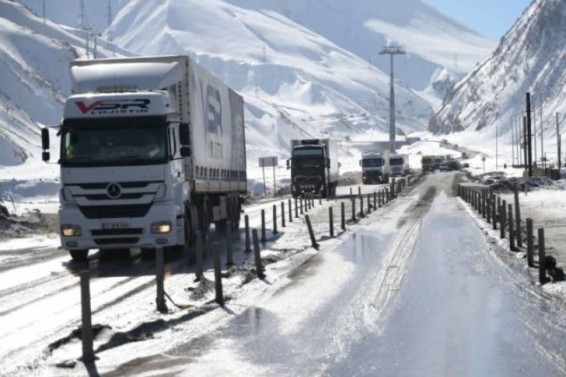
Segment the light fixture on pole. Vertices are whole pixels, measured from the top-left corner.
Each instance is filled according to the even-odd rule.
[[[389,149],[391,153],[395,153],[395,136],[396,132],[395,121],[395,108],[394,85],[394,55],[401,55],[406,53],[403,48],[399,46],[390,45],[385,47],[379,54],[383,55],[387,54],[390,55],[390,105],[389,110],[390,120],[390,147]]]

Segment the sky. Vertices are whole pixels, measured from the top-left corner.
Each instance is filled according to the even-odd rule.
[[[459,0],[424,0],[428,3],[448,16],[492,39],[499,40],[512,26],[531,2],[531,0],[475,0],[471,1]]]

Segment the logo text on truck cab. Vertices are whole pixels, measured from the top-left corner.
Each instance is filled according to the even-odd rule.
[[[99,100],[89,104],[82,101],[77,101],[75,102],[82,114],[101,115],[124,114],[140,114],[147,113],[149,109],[148,105],[152,102],[148,99],[129,99],[127,100]]]

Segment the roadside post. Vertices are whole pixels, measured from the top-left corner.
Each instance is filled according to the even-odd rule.
[[[520,249],[523,246],[522,243],[521,217],[520,208],[518,189],[517,183],[515,183],[514,186],[514,190],[515,210],[516,232],[517,245]]]
[[[329,208],[329,223],[330,237],[334,237],[334,230],[333,213],[333,209],[331,205]]]
[[[90,280],[90,274],[89,270],[82,270],[80,274],[81,302],[81,317],[82,323],[81,330],[82,352],[82,361],[86,363],[92,362],[95,360],[93,348],[93,341],[92,318],[91,308],[90,285],[89,278]]]
[[[367,196],[367,210],[368,216],[371,212],[371,194],[368,193]]]
[[[363,196],[359,196],[360,202],[360,217],[363,218],[365,217],[364,210],[364,203]]]
[[[291,199],[288,199],[288,219],[289,223],[292,223],[293,221],[292,208],[292,204]]]
[[[545,237],[544,228],[538,228],[538,256],[539,278],[539,283],[542,285],[547,282],[546,274],[545,257]]]
[[[278,233],[277,228],[277,205],[273,205],[273,227],[272,234],[276,234]]]
[[[344,232],[346,229],[345,212],[345,203],[343,202],[341,202],[341,227]]]
[[[319,245],[318,244],[315,237],[310,219],[308,215],[305,215],[305,219],[308,229],[309,235],[311,240],[311,244],[313,248],[318,250]]]
[[[200,281],[203,277],[203,243],[202,232],[200,231],[196,231],[196,240],[195,251],[196,257],[195,276],[195,281]]]
[[[528,267],[534,267],[534,233],[533,221],[530,217],[526,219],[527,235],[527,261]]]
[[[509,242],[510,250],[512,251],[516,251],[518,250],[515,245],[515,234],[514,230],[513,213],[513,208],[512,204],[508,204],[508,216],[509,236]]]
[[[356,222],[356,212],[355,203],[356,203],[355,199],[353,199],[351,200],[352,206],[352,215],[351,220],[352,222]]]
[[[261,211],[261,242],[264,243],[266,242],[266,238],[265,219],[265,211],[263,208]]]
[[[285,204],[282,200],[281,205],[281,226],[282,228],[286,227],[285,220]]]
[[[304,212],[303,209],[303,196],[301,196],[300,199],[300,213],[302,216]]]
[[[164,291],[164,262],[163,247],[157,247],[155,251],[156,255],[156,285],[157,289],[156,296],[156,304],[157,310],[161,313],[167,313],[167,307],[165,302]]]
[[[253,244],[255,261],[256,273],[259,279],[261,279],[265,278],[265,273],[264,275],[263,267],[261,261],[260,249],[259,244],[257,230],[253,228],[252,232]]]
[[[295,206],[295,218],[298,218],[299,216],[298,207],[299,209],[298,204],[298,199],[296,198],[294,198],[295,204],[294,202]],[[302,209],[302,206],[301,207]]]
[[[222,285],[221,266],[221,260],[219,251],[217,247],[214,247],[213,250],[214,275],[215,277],[215,295],[216,295],[215,299],[216,303],[223,307],[224,304],[223,289]]]
[[[500,223],[500,238],[503,239],[505,238],[506,215],[506,202],[507,201],[503,200],[501,206],[499,207]]]
[[[250,252],[252,251],[251,247],[250,236],[249,219],[249,215],[245,215],[245,247],[244,252]]]
[[[233,258],[233,250],[232,243],[233,239],[232,230],[232,222],[228,221],[227,222],[227,232],[226,247],[227,259],[226,264],[229,268],[230,267],[234,265]]]

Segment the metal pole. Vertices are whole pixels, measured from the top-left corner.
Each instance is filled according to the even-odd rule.
[[[534,267],[534,230],[533,221],[530,217],[526,219],[527,233],[527,261],[528,267]]]
[[[196,246],[195,251],[196,257],[195,276],[195,281],[200,281],[203,277],[203,240],[202,233],[201,231],[197,231],[195,232],[196,238]]]
[[[222,282],[221,269],[221,260],[219,251],[217,247],[214,247],[213,250],[214,275],[215,277],[215,293],[216,295],[215,300],[219,305],[223,306],[224,302]]]
[[[522,240],[521,215],[519,199],[518,186],[516,182],[514,185],[514,198],[515,210],[516,232],[517,245],[520,249],[523,245]]]
[[[273,228],[272,232],[273,234],[277,234],[278,233],[277,228],[277,205],[273,205]]]
[[[227,237],[226,242],[227,256],[227,260],[226,265],[230,267],[230,266],[234,265],[233,258],[233,252],[232,243],[233,239],[232,230],[232,223],[231,221],[227,221]]]
[[[288,199],[288,220],[290,223],[293,222],[292,208],[292,204],[291,199]]]
[[[265,219],[265,211],[263,208],[261,211],[261,242],[264,243],[266,242],[266,238]]]
[[[557,145],[557,161],[559,173],[560,173],[560,169],[562,165],[561,162],[561,137],[559,123],[559,115],[557,111],[556,114],[556,125]]]
[[[276,194],[276,173],[275,164],[273,167],[273,179],[274,177],[273,186],[273,195],[275,198]]]
[[[167,313],[167,307],[165,303],[164,290],[164,262],[163,247],[156,247],[156,284],[157,288],[156,301],[156,306],[158,311],[162,313]]]
[[[508,216],[509,236],[509,242],[510,250],[513,251],[517,251],[517,249],[515,246],[515,239],[513,219],[513,206],[512,204],[508,204]]]
[[[251,247],[250,236],[249,219],[248,215],[245,215],[245,247],[244,251],[246,252],[250,252],[252,251]]]
[[[264,167],[262,163],[263,182],[264,184],[264,196],[267,196],[267,192],[265,176],[265,165]]]
[[[329,223],[330,237],[334,237],[334,228],[333,213],[333,209],[330,205],[329,210]]]
[[[80,271],[81,304],[81,312],[82,324],[81,329],[82,351],[82,356],[83,362],[91,362],[95,360],[93,348],[93,340],[92,321],[90,289],[89,279],[90,275],[88,270]]]
[[[538,257],[539,277],[539,281],[541,285],[547,282],[546,274],[545,257],[545,237],[544,228],[538,228]]]
[[[345,203],[343,202],[341,202],[341,227],[344,232],[346,229],[345,212]]]
[[[396,128],[395,125],[395,103],[394,80],[394,55],[405,54],[405,51],[399,46],[387,46],[380,53],[380,55],[386,54],[390,54],[390,98],[389,102],[390,104],[389,108],[390,132],[390,144],[389,149],[391,153],[395,153],[396,146],[395,143]]]
[[[527,160],[528,172],[528,176],[531,177],[533,176],[532,163],[533,163],[532,148],[532,139],[531,116],[531,109],[530,94],[528,91],[526,94],[526,105],[527,109],[526,110],[527,138],[527,142],[528,150],[527,154],[528,162]]]
[[[305,215],[305,221],[306,221],[309,234],[311,240],[311,244],[313,248],[318,249],[319,246],[317,242],[315,237],[310,219],[308,215]]]
[[[255,262],[256,272],[258,278],[263,279],[265,276],[263,269],[263,266],[261,260],[260,250],[257,231],[256,229],[252,229],[252,233]]]

